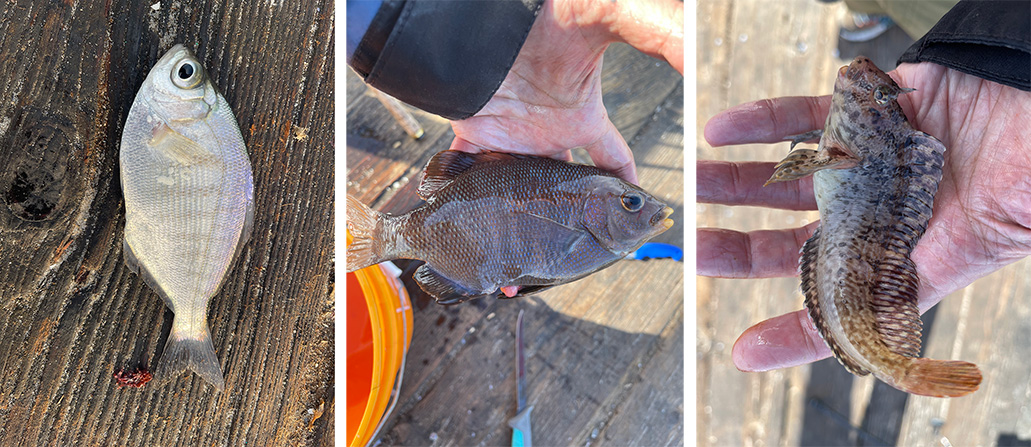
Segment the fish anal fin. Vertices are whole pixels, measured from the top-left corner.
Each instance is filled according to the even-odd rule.
[[[800,264],[801,289],[805,298],[805,305],[812,320],[822,338],[832,351],[836,359],[851,373],[862,376],[870,373],[840,347],[832,335],[830,329],[821,309],[816,268],[822,227],[818,227],[814,233],[805,243],[801,251]]]
[[[977,366],[971,363],[951,360],[947,361],[922,358],[912,360],[903,377],[896,384],[899,389],[914,394],[935,397],[959,397],[977,390],[982,380],[982,376]]]
[[[145,284],[152,290],[160,296],[162,300],[168,308],[175,312],[175,308],[171,299],[165,291],[160,286],[156,279],[138,259],[127,240],[123,239],[123,253],[124,261],[129,270],[138,275],[143,279]]]
[[[424,177],[418,188],[417,193],[423,200],[427,200],[432,195],[452,182],[456,177],[474,167],[494,162],[506,161],[517,158],[526,158],[520,155],[497,152],[470,153],[452,150],[446,150],[437,153],[429,161],[424,170]]]
[[[469,289],[446,277],[428,265],[424,264],[418,268],[414,274],[414,279],[423,291],[432,296],[438,304],[448,305],[456,304],[473,299],[490,296],[493,294],[484,294]]]

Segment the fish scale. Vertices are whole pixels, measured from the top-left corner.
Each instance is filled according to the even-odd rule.
[[[227,102],[215,89],[196,57],[182,45],[175,45],[155,64],[137,94],[126,118],[120,146],[120,171],[126,214],[123,248],[126,264],[141,276],[175,314],[171,331],[155,371],[155,377],[166,380],[190,368],[219,390],[224,389],[224,380],[207,325],[207,305],[221,285],[235,256],[249,237],[253,219],[253,182],[250,163],[237,123]]]
[[[403,215],[391,216],[373,211],[348,195],[348,230],[355,241],[347,249],[347,268],[349,272],[385,260],[402,258],[426,261],[415,273],[416,282],[440,303],[450,304],[485,296],[497,296],[501,288],[518,287],[518,297],[584,277],[615,262],[672,225],[670,208],[644,191],[598,168],[545,158],[498,153],[469,154],[456,151],[443,151],[430,159],[418,191],[427,203]]]
[[[945,147],[935,138],[912,128],[895,98],[907,92],[865,57],[858,57],[838,72],[830,109],[824,129],[798,135],[791,146],[820,136],[818,150],[795,149],[777,167],[768,183],[792,180],[812,174],[816,200],[821,217],[820,226],[802,248],[799,268],[806,307],[818,331],[840,363],[857,376],[870,373],[891,386],[910,393],[938,397],[958,397],[976,390],[982,380],[978,368],[970,363],[919,358],[921,327],[918,309],[919,277],[910,256],[932,216],[933,198],[941,181]]]

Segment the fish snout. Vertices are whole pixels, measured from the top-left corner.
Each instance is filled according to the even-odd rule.
[[[674,211],[671,207],[665,206],[652,216],[649,223],[653,227],[661,225],[666,229],[670,228],[674,222],[668,218]]]

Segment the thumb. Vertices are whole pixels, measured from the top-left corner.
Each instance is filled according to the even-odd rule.
[[[639,184],[633,155],[627,144],[612,123],[607,121],[606,130],[602,137],[584,148],[588,153],[597,167],[614,173],[625,180],[636,185]]]

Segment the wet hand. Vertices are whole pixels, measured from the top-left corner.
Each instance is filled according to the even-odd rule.
[[[902,86],[918,89],[898,99],[914,127],[938,138],[946,145],[944,173],[934,204],[934,216],[912,256],[920,277],[920,307],[923,312],[949,294],[994,271],[1031,254],[1031,137],[1026,133],[1031,126],[1031,94],[929,63],[904,64],[889,74]],[[722,229],[698,229],[698,275],[728,278],[788,277],[796,275],[799,248],[818,226],[818,222],[800,228],[738,232]],[[712,146],[778,142],[789,136],[823,127],[831,97],[778,97],[737,106],[712,117],[705,127],[705,138]],[[698,202],[703,203],[762,206],[793,210],[816,210],[811,178],[761,187],[773,171],[774,162],[737,163],[702,161],[698,162]],[[825,358],[831,354],[804,310],[768,319],[746,330],[734,345],[732,357],[739,370],[758,371],[794,366]]]
[[[450,149],[472,152],[487,150],[538,155],[571,160],[570,148],[585,148],[595,164],[636,184],[637,178],[633,157],[627,144],[609,118],[602,102],[601,81],[602,54],[610,43],[623,41],[645,53],[665,60],[682,74],[683,70],[683,3],[671,0],[640,0],[629,2],[611,2],[603,0],[546,0],[535,23],[510,72],[492,99],[473,117],[452,123],[456,137]]]

